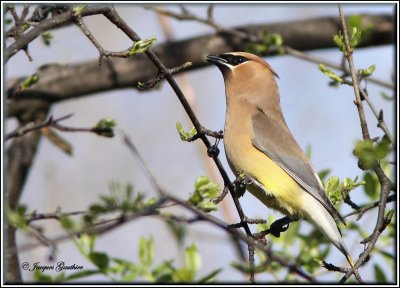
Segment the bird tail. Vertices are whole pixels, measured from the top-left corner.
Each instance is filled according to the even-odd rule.
[[[338,245],[334,242],[332,241],[335,246],[345,255],[346,259],[352,268],[354,269],[354,263],[342,239],[340,239],[340,243],[338,243]],[[339,232],[339,229],[338,230]]]
[[[323,205],[317,200],[308,193],[304,196],[308,199],[303,203],[307,203],[307,207],[304,207],[302,212],[306,219],[313,223],[326,237],[330,239],[333,244],[343,253],[351,267],[354,268],[354,264],[350,255],[341,236],[340,232],[335,221],[331,215]]]

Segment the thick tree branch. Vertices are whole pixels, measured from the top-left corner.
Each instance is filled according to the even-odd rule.
[[[158,71],[153,65],[149,65],[149,59],[142,54],[129,59],[117,59],[109,60],[99,67],[97,60],[71,65],[62,65],[54,64],[41,67],[37,73],[40,77],[39,82],[28,88],[17,92],[17,89],[24,78],[8,80],[7,89],[9,97],[7,101],[8,109],[8,116],[12,117],[27,111],[35,111],[41,104],[41,98],[47,102],[54,102],[99,92],[130,87],[136,88],[138,82],[146,83],[157,77]],[[280,33],[286,45],[301,51],[326,48],[333,48],[332,35],[337,34],[340,22],[333,18],[327,17],[308,20],[296,21],[284,23],[251,25],[233,28],[244,32],[249,35],[259,35],[264,31],[271,33]],[[187,61],[194,64],[186,70],[197,69],[208,64],[204,60],[205,55],[212,53],[221,53],[229,51],[241,51],[246,50],[246,42],[237,36],[227,33],[217,33],[219,34],[206,35],[180,41],[166,43],[155,46],[153,50],[167,67],[176,67]],[[391,15],[363,15],[365,22],[372,24],[373,29],[367,38],[362,42],[361,46],[387,45],[393,43],[393,19]],[[37,37],[40,33],[34,30],[40,28],[40,32],[75,21],[68,11],[51,19],[43,21],[29,33]],[[82,12],[82,17],[87,15],[100,14],[109,8],[101,6],[95,8],[89,7]]]
[[[19,202],[19,200],[22,190],[33,160],[40,138],[40,131],[34,131],[23,138],[18,138],[14,139],[7,152],[6,160],[7,166],[6,198],[6,202],[9,208],[15,210]],[[6,262],[7,272],[6,278],[8,283],[18,283],[22,281],[18,256],[14,251],[16,251],[16,228],[8,223],[6,224],[7,232],[6,244],[7,250]],[[47,110],[43,111],[37,111],[36,119],[40,121],[46,118]]]

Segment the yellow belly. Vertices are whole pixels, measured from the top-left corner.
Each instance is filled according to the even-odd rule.
[[[230,135],[230,133],[225,133],[224,141],[226,155],[230,166],[236,176],[242,173],[252,177],[263,185],[263,190],[255,185],[249,185],[248,190],[268,207],[279,211],[287,215],[297,215],[301,216],[301,212],[303,205],[303,196],[305,192],[302,189],[287,173],[265,154],[254,147],[251,141],[251,135],[241,134]]]

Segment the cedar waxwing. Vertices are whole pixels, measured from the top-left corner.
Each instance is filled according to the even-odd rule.
[[[242,173],[251,177],[253,181],[248,187],[249,191],[267,206],[293,217],[302,217],[313,223],[346,257],[349,263],[353,267],[353,262],[343,241],[340,232],[334,219],[344,221],[329,199],[316,172],[289,130],[281,111],[279,93],[275,79],[276,73],[264,60],[253,54],[241,52],[234,52],[218,55],[207,55],[207,61],[216,65],[221,71],[224,77],[226,94],[226,115],[224,131],[224,143],[225,151],[229,165],[236,176]]]

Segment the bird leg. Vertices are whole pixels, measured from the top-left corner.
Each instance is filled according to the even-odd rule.
[[[282,218],[275,221],[271,224],[269,229],[265,230],[255,234],[254,235],[255,238],[260,239],[264,238],[266,235],[271,234],[276,237],[278,238],[280,237],[280,233],[285,232],[288,228],[290,223],[298,220],[298,217],[289,217],[287,216]]]
[[[242,173],[240,173],[234,181],[225,186],[221,194],[217,197],[211,200],[214,204],[217,204],[221,202],[229,192],[229,186],[233,184],[233,192],[234,190],[236,196],[239,198],[243,196],[246,190],[246,186],[253,183],[254,179],[249,176]]]
[[[220,141],[220,139],[216,138],[215,144],[211,146],[207,149],[207,154],[209,157],[214,158],[218,157],[218,156],[220,152],[219,147],[218,149],[218,145]]]
[[[235,193],[238,198],[242,197],[246,191],[246,189],[247,185],[252,184],[254,181],[255,180],[251,177],[243,173],[240,173],[234,181],[233,184]]]

